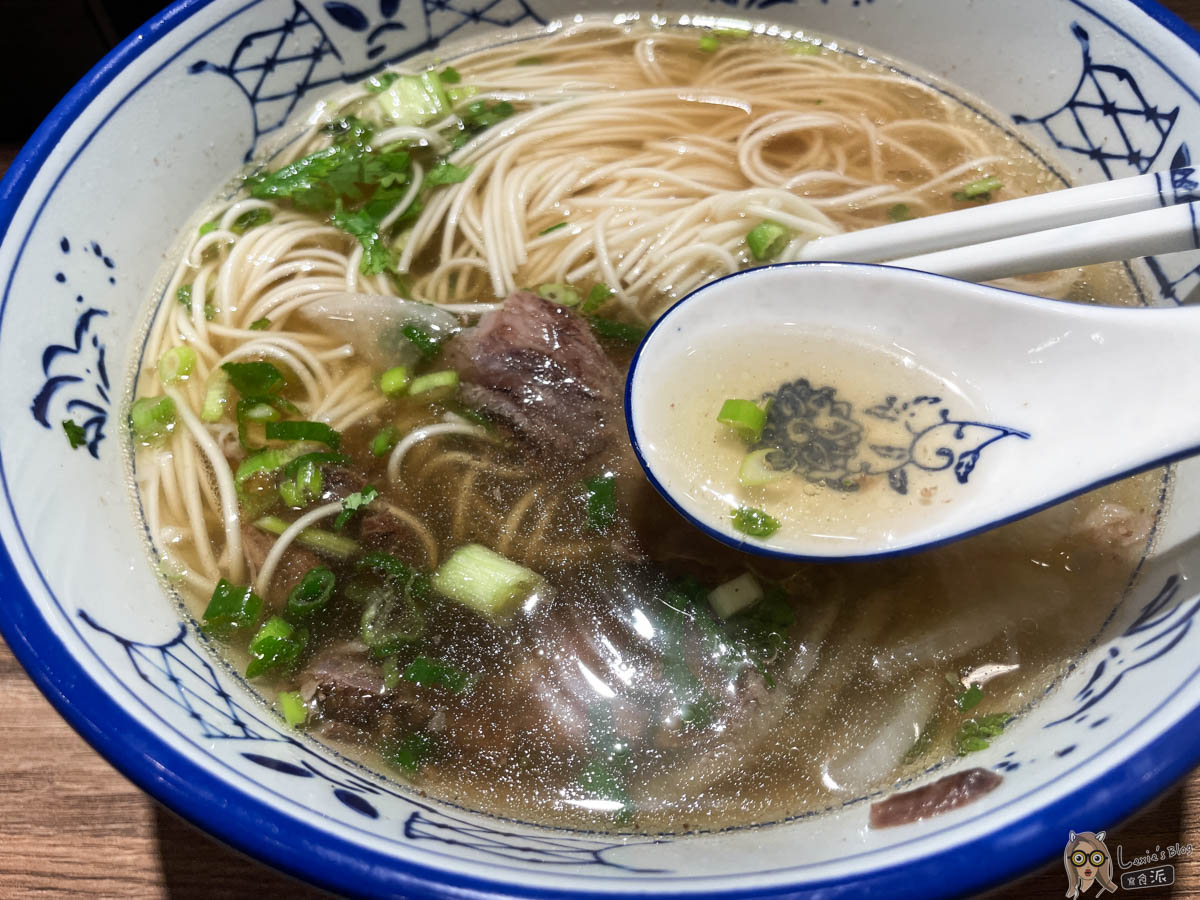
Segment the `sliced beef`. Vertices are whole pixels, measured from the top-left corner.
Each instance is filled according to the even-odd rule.
[[[323,481],[322,500],[326,502],[345,500],[350,494],[360,491],[366,486],[366,480],[364,476],[355,470],[344,466],[332,465],[323,467]]]
[[[404,731],[425,726],[435,715],[436,709],[427,693],[424,697],[417,686],[402,679],[395,687],[387,688],[379,665],[368,658],[365,647],[353,642],[343,642],[329,647],[313,659],[302,674],[303,694],[309,694],[323,719],[370,731],[387,717],[391,726]]]
[[[291,591],[309,570],[321,564],[320,557],[293,542],[284,553],[276,568],[265,600],[274,608],[282,606]],[[254,574],[258,572],[277,539],[275,535],[270,535],[250,525],[242,525],[243,550]]]
[[[920,788],[895,794],[871,805],[869,819],[871,827],[876,829],[908,824],[961,807],[994,790],[1004,780],[1001,775],[984,768],[973,768],[945,776]]]
[[[315,685],[313,697],[323,717],[336,721],[368,728],[384,710],[387,692],[379,668],[368,660],[365,653],[350,644],[341,644],[330,648],[313,659],[306,669],[302,680]]]
[[[575,312],[527,292],[517,292],[507,298],[502,307],[483,316],[477,326],[462,331],[446,345],[446,362],[458,371],[464,383],[461,394],[467,403],[506,420],[529,442],[562,458],[579,461],[601,450],[621,428],[620,401],[622,376],[601,348],[585,320]]]

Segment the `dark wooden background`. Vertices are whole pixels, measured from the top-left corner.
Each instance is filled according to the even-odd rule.
[[[137,790],[78,737],[46,702],[0,640],[0,900],[29,897],[226,898],[253,900],[281,896],[296,900],[326,897],[213,841]],[[1130,850],[1200,842],[1200,771],[1127,823],[1112,823],[1109,835]],[[56,67],[46,84],[60,93],[90,66],[89,53],[101,54],[129,10],[118,3],[85,2],[61,4],[64,8],[80,7],[80,17],[61,16],[69,44],[78,51],[72,60],[43,60],[40,71]],[[1066,890],[1061,862],[1054,860],[1038,872],[988,895],[989,900],[1029,900],[1062,897]],[[1166,893],[1138,892],[1138,898],[1200,898],[1200,860],[1186,859],[1177,865],[1177,884]],[[46,0],[0,0],[0,11],[46,17]],[[1200,0],[1163,0],[1164,4],[1200,28]],[[11,138],[0,129],[0,170],[7,167],[17,147],[1,142],[24,137],[21,131]],[[0,38],[0,71],[13,62]],[[9,79],[5,97],[23,92]],[[58,97],[44,96],[45,112]]]

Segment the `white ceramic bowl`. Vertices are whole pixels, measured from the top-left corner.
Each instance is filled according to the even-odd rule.
[[[1181,464],[1169,512],[1158,524],[1153,555],[1090,649],[1033,711],[966,763],[1003,772],[1003,785],[972,805],[916,825],[869,831],[866,801],[772,826],[650,840],[539,829],[430,801],[285,728],[239,675],[217,658],[156,581],[128,481],[130,447],[123,422],[130,372],[139,354],[149,292],[179,227],[288,116],[331,87],[426,49],[452,56],[453,43],[586,11],[618,10],[606,0],[183,0],[146,25],[102,62],[51,114],[10,169],[1,189],[0,410],[0,539],[0,630],[30,673],[67,719],[123,772],[160,800],[221,839],[273,865],[345,893],[466,896],[769,895],[936,897],[979,889],[1060,854],[1069,832],[1109,828],[1200,761],[1200,629],[1191,630],[1200,595],[1189,580],[1200,559],[1200,467]],[[1154,3],[1126,0],[663,0],[657,13],[741,17],[837,36],[843,48],[874,47],[978,95],[1018,123],[1018,132],[1072,180],[1096,181],[1189,162],[1188,146],[1200,141],[1200,37]],[[1150,304],[1178,302],[1200,281],[1200,260],[1191,255],[1135,262]],[[88,445],[72,452],[58,423],[69,416],[86,423]]]

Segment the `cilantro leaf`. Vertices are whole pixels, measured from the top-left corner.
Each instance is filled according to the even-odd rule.
[[[460,167],[444,160],[426,174],[423,183],[425,187],[433,187],[463,182],[473,170],[473,166]]]
[[[87,441],[85,430],[71,419],[64,419],[61,423],[70,445],[71,449],[76,449],[81,446],[86,445]]]
[[[334,529],[340,531],[356,511],[370,504],[378,495],[378,491],[375,487],[368,485],[361,490],[348,495],[343,501],[343,508],[335,520]]]
[[[333,224],[357,238],[364,248],[364,253],[360,269],[364,274],[379,274],[385,271],[394,270],[395,262],[390,251],[379,234],[379,221],[366,210],[347,211],[339,206],[332,216]]]

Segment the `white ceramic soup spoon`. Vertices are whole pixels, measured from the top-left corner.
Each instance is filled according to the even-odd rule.
[[[649,330],[630,368],[626,391],[627,424],[636,454],[656,488],[692,523],[728,544],[764,554],[799,558],[856,559],[914,551],[989,529],[1115,479],[1200,451],[1200,308],[1130,309],[1057,302],[908,269],[855,263],[796,262],[747,270],[705,285],[675,305]]]

